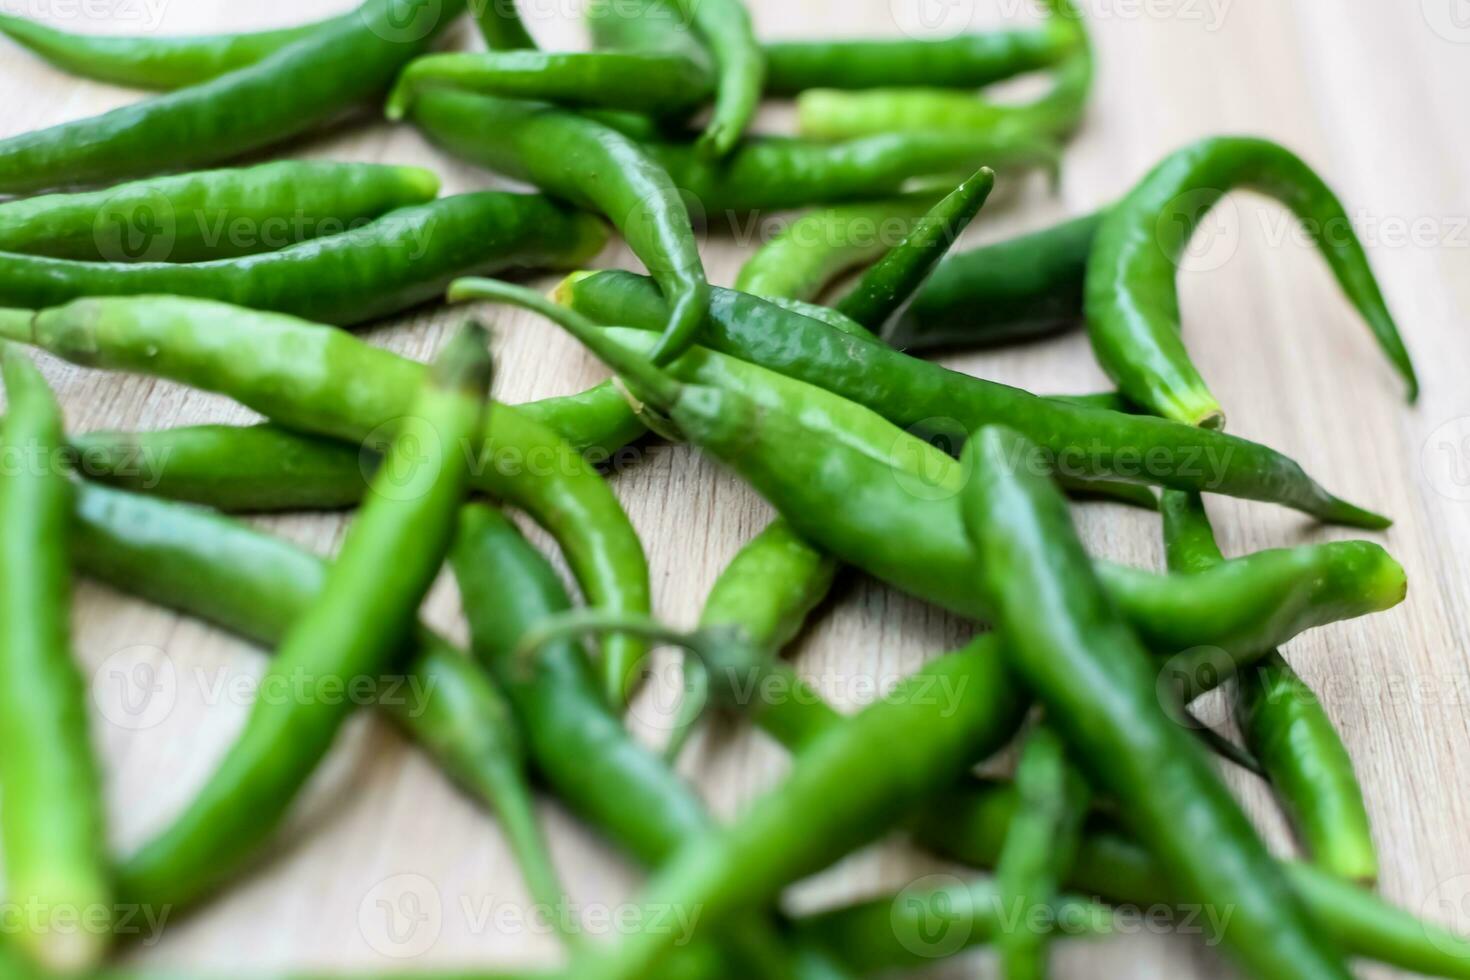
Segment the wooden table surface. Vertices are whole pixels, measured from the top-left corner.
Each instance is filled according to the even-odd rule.
[[[1401,0],[1352,7],[1305,0],[1083,0],[1099,48],[1099,86],[1084,129],[1069,150],[1060,195],[1038,178],[1008,181],[971,233],[985,241],[1083,212],[1117,197],[1166,152],[1208,133],[1258,133],[1287,143],[1320,169],[1346,201],[1423,373],[1424,397],[1411,409],[1370,339],[1282,208],[1245,195],[1228,198],[1180,277],[1188,341],[1239,432],[1289,452],[1329,486],[1397,519],[1381,540],[1409,570],[1409,600],[1389,613],[1316,631],[1288,646],[1290,660],[1322,693],[1360,769],[1383,860],[1383,890],[1400,903],[1463,928],[1470,924],[1470,759],[1467,588],[1470,583],[1470,220],[1470,139],[1462,104],[1470,85],[1470,24],[1463,0]],[[556,962],[556,943],[525,921],[526,898],[495,824],[453,790],[424,757],[376,719],[355,720],[274,852],[226,894],[131,953],[137,963],[208,968],[530,966]],[[78,588],[76,647],[91,676],[115,847],[126,852],[167,821],[205,776],[248,707],[238,685],[261,670],[260,653],[217,632],[85,583]],[[715,574],[771,512],[739,482],[685,449],[655,448],[614,482],[649,550],[658,613],[673,623],[691,623]],[[845,583],[797,651],[799,666],[836,702],[848,707],[968,636],[966,624],[864,580]],[[951,32],[1036,16],[1025,0],[751,0],[765,36]],[[181,33],[276,26],[342,10],[342,1],[0,0],[0,7],[84,31]],[[45,360],[74,429],[145,428],[250,417],[223,400],[154,381],[80,370]],[[578,390],[605,372],[544,322],[498,310],[499,398],[515,401]],[[19,133],[127,103],[136,93],[71,79],[2,44],[0,135]],[[1199,978],[1231,975],[1204,943],[1138,928],[1139,935],[1062,949],[1056,975],[1068,978]],[[761,735],[725,728],[692,744],[681,767],[725,818],[781,779],[786,758]],[[574,902],[601,922],[637,893],[638,872],[550,800],[541,808]],[[953,367],[1049,393],[1099,389],[1104,381],[1081,335],[948,361]],[[428,164],[444,175],[447,192],[497,185],[497,179],[432,151],[413,130],[375,122],[335,132],[284,152],[319,158]],[[790,893],[796,910],[901,887],[924,875],[955,871],[894,840],[853,857]],[[1345,536],[1272,506],[1216,500],[1210,504],[1228,553]],[[1089,545],[1099,554],[1153,567],[1161,563],[1155,517],[1094,504],[1078,511]],[[440,344],[448,315],[428,309],[369,332],[372,341],[422,359]],[[550,46],[581,46],[581,0],[523,2],[532,30]],[[302,515],[263,523],[326,554],[337,544],[340,518]],[[703,247],[712,280],[728,284],[753,243],[718,230]],[[1292,846],[1274,806],[1257,783],[1233,777],[1249,807],[1283,851]],[[665,663],[633,719],[652,734],[669,703],[673,667]],[[453,585],[441,582],[427,614],[448,629],[461,630]],[[943,978],[993,974],[984,955],[936,969]],[[762,126],[789,127],[789,107],[772,106]],[[612,247],[600,264],[630,266],[630,255]],[[144,712],[124,710],[124,699],[149,693]]]

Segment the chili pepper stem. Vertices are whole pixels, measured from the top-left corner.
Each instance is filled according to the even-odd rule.
[[[513,662],[527,671],[541,650],[555,641],[578,638],[591,634],[605,634],[614,633],[637,636],[654,642],[683,647],[690,647],[696,635],[667,626],[650,617],[633,616],[597,609],[584,608],[572,610],[546,619],[528,631],[518,644],[513,657]]]

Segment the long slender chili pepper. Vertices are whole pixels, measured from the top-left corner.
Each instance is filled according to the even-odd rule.
[[[993,346],[1047,335],[1083,322],[1083,296],[1087,264],[1103,214],[1099,212],[1066,221],[1044,230],[966,252],[948,255],[919,290],[910,304],[885,330],[884,339],[894,346],[909,351]]]
[[[80,571],[124,591],[209,622],[258,643],[275,646],[311,606],[326,580],[328,564],[289,543],[209,511],[83,483],[77,486],[73,528],[73,561]],[[464,653],[426,629],[420,628],[399,656],[408,696],[383,685],[377,706],[433,757],[460,786],[490,807],[498,817],[535,901],[554,907],[562,893],[539,827],[525,773],[525,749],[503,693]]]
[[[994,184],[994,172],[983,167],[932,208],[916,225],[913,231],[864,274],[855,287],[836,304],[837,311],[877,333],[892,315],[907,302],[983,206]]]
[[[0,141],[0,192],[15,193],[80,184],[106,182],[173,169],[186,169],[235,157],[294,136],[378,97],[388,87],[400,68],[432,43],[434,37],[465,10],[465,0],[426,5],[410,0],[367,0],[353,16],[333,21],[254,64],[207,82],[96,116]]]
[[[348,326],[386,316],[436,298],[453,278],[470,273],[544,266],[568,267],[591,258],[605,245],[606,233],[600,221],[536,195],[482,192],[452,196],[395,211],[361,227],[263,254],[191,264],[156,262],[104,264],[0,253],[0,304],[36,307],[56,305],[83,296],[167,294],[201,297]]]
[[[635,142],[596,121],[551,106],[440,90],[423,93],[413,106],[413,120],[435,142],[479,164],[536,185],[560,197],[601,211],[615,224],[661,286],[669,303],[671,319],[654,359],[660,363],[674,358],[694,340],[708,304],[708,285],[689,214],[674,182]]]
[[[1237,689],[1236,711],[1246,740],[1289,810],[1310,854],[1323,870],[1353,881],[1370,883],[1377,879],[1378,861],[1362,791],[1340,735],[1310,687],[1295,673],[1279,652],[1272,652],[1255,667],[1241,673]],[[1191,574],[1214,567],[1223,561],[1202,502],[1194,495],[1166,492],[1162,504],[1166,551],[1170,569]]]
[[[0,31],[54,66],[73,75],[134,88],[168,90],[199,84],[238,69],[249,67],[289,45],[358,16],[354,11],[326,20],[293,27],[254,32],[216,35],[170,36],[109,36],[66,32],[17,15],[0,13]]]
[[[6,902],[25,911],[11,937],[26,956],[47,970],[77,973],[98,964],[107,946],[113,909],[111,872],[105,850],[104,813],[99,774],[88,731],[86,690],[70,649],[70,574],[68,566],[70,491],[60,456],[64,443],[60,408],[40,373],[20,349],[4,345],[0,352],[9,411],[0,432],[6,467],[0,475],[0,619],[0,733],[9,748],[0,758],[0,788],[6,804],[0,812],[0,837],[5,855]]]
[[[536,49],[536,43],[526,28],[520,14],[516,0],[483,0],[470,5],[481,34],[487,45],[492,51],[519,49]]]
[[[1143,648],[1114,612],[1075,533],[1063,497],[1043,478],[1015,466],[1017,435],[994,426],[978,432],[966,448],[975,474],[962,499],[966,523],[977,552],[979,585],[991,605],[1007,661],[1049,710],[1048,716],[1097,784],[1119,797],[1124,815],[1185,897],[1234,910],[1222,936],[1253,975],[1278,980],[1349,977],[1340,952],[1320,936],[1313,921],[1199,747],[1166,716],[1159,703],[1154,672]]]
[[[558,323],[618,372],[633,394],[668,418],[685,437],[732,468],[773,504],[799,534],[832,555],[904,590],[966,616],[982,618],[987,610],[964,585],[965,569],[974,563],[957,500],[968,479],[963,464],[858,406],[809,386],[767,384],[745,392],[723,382],[710,384],[723,363],[700,358],[696,347],[681,362],[709,372],[692,384],[654,367],[637,350],[620,344],[618,335],[526,288],[490,280],[469,280],[451,287],[450,297],[492,298],[536,311]],[[1236,657],[1230,664],[1238,667],[1288,634],[1350,614],[1384,609],[1402,601],[1407,586],[1403,569],[1375,543],[1340,542],[1307,548],[1261,552],[1199,576],[1167,577],[1099,562],[1111,596],[1152,648],[1162,651],[1215,648]],[[1037,465],[1035,458],[1017,460],[1017,464]],[[790,446],[808,447],[794,457]]]
[[[1215,204],[1232,189],[1249,188],[1271,196],[1290,208],[1316,243],[1349,300],[1367,322],[1376,339],[1406,383],[1411,402],[1417,395],[1418,385],[1412,363],[1370,267],[1363,248],[1340,201],[1314,171],[1290,151],[1267,140],[1239,137],[1218,137],[1199,141],[1169,155],[1118,204],[1109,209],[1094,244],[1087,272],[1086,307],[1090,336],[1098,360],[1126,397],[1157,414],[1193,425],[1223,426],[1224,413],[1189,358],[1182,340],[1175,280],[1178,264],[1196,228]]]
[[[194,901],[243,865],[273,832],[290,803],[330,747],[352,704],[329,693],[380,675],[411,630],[419,604],[442,564],[455,526],[455,514],[468,482],[472,456],[464,451],[482,427],[491,368],[485,331],[475,326],[458,334],[434,365],[374,479],[371,496],[354,521],[317,598],[282,639],[262,681],[262,692],[283,679],[302,693],[299,698],[258,697],[242,730],[204,787],[173,823],[123,863],[120,871],[121,893],[142,905],[175,906]]]
[[[42,196],[0,204],[0,250],[67,259],[122,262],[141,261],[198,262],[268,251],[352,229],[395,209],[430,201],[438,195],[439,179],[432,172],[416,167],[286,161],[233,170],[208,171],[135,182],[102,191]]]
[[[924,431],[940,420],[968,431],[985,424],[1003,424],[1025,434],[1043,447],[1062,472],[1072,476],[1111,477],[1280,503],[1332,522],[1374,528],[1386,526],[1386,520],[1329,494],[1286,457],[1266,447],[1220,433],[1198,430],[1165,420],[1124,415],[1040,398],[1025,391],[960,374],[860,339],[748,295],[715,288],[701,341],[706,346],[822,387],[875,410],[897,424]],[[667,314],[656,289],[646,279],[627,273],[608,272],[567,280],[557,292],[558,300],[599,321],[649,330],[661,329]]]
[[[1062,875],[1073,865],[1082,821],[1090,802],[1090,791],[1084,779],[1071,767],[1065,745],[1050,726],[1040,725],[1028,735],[1016,772],[1015,784],[1022,807],[1011,822],[997,864],[997,882],[1004,907],[1016,918],[1016,924],[996,937],[1005,980],[1040,980],[1047,976],[1047,946],[1053,933],[1048,923],[1038,923],[1036,913],[1053,905]]]
[[[711,53],[715,68],[716,85],[713,113],[697,144],[698,153],[711,158],[723,158],[733,150],[750,124],[758,108],[765,81],[765,57],[760,44],[755,36],[749,13],[741,0],[667,0],[687,22]]]
[[[286,427],[361,444],[384,425],[404,415],[423,376],[424,366],[370,346],[342,331],[278,315],[255,312],[199,300],[145,297],[83,300],[30,318],[0,309],[0,335],[35,344],[76,363],[105,369],[137,371],[226,395]],[[595,469],[550,429],[507,406],[495,406],[484,433],[486,462],[471,475],[474,486],[523,508],[558,541],[590,605],[634,613],[648,612],[650,602],[647,566],[640,541],[613,493]],[[614,637],[607,645],[610,695],[621,694],[636,675],[645,653],[638,641]]]

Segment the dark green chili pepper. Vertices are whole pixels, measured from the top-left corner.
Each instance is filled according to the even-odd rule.
[[[76,487],[72,557],[79,570],[119,589],[204,620],[259,643],[275,645],[312,605],[327,576],[327,563],[288,543],[205,509],[177,504],[83,483]],[[562,893],[542,838],[525,773],[524,748],[505,696],[463,652],[421,627],[400,656],[409,696],[384,696],[377,706],[427,751],[461,787],[489,806],[497,815],[536,902],[555,906]]]
[[[369,345],[344,332],[287,317],[172,296],[83,300],[32,317],[0,309],[0,337],[12,336],[85,366],[141,372],[227,395],[285,427],[359,443],[406,412],[425,366]],[[486,463],[471,474],[474,486],[522,507],[558,541],[590,605],[639,614],[649,609],[648,571],[640,541],[612,491],[592,467],[553,431],[508,406],[495,406],[484,434]],[[638,641],[615,638],[606,646],[609,694],[621,693],[636,680],[644,652]]]
[[[67,552],[71,505],[69,484],[61,458],[64,445],[61,410],[39,371],[18,348],[0,345],[8,413],[0,432],[5,468],[0,474],[0,668],[0,735],[9,747],[0,757],[0,789],[6,802],[0,813],[0,835],[5,857],[6,902],[25,911],[9,937],[29,959],[49,971],[71,973],[89,970],[101,960],[108,944],[114,887],[105,847],[105,814],[99,774],[88,730],[86,686],[72,657],[70,643],[71,587]]]
[[[1418,385],[1412,363],[1374,277],[1363,248],[1340,201],[1314,171],[1290,151],[1267,140],[1238,137],[1218,137],[1199,141],[1169,155],[1118,204],[1109,209],[1094,244],[1087,272],[1086,309],[1090,335],[1098,360],[1126,397],[1160,415],[1193,425],[1223,426],[1223,412],[1189,358],[1182,340],[1175,280],[1178,264],[1195,229],[1215,204],[1232,189],[1244,187],[1269,195],[1289,207],[1312,237],[1350,301],[1367,322],[1379,344],[1407,384],[1410,401],[1417,397]]]
[[[286,47],[325,29],[355,19],[359,14],[352,12],[326,20],[288,28],[236,34],[181,36],[108,36],[65,32],[20,16],[0,13],[0,31],[54,66],[73,75],[134,88],[168,90],[199,84],[232,71],[248,67]]]
[[[1047,976],[1047,948],[1052,930],[1047,923],[1036,924],[1036,912],[1055,903],[1061,878],[1074,863],[1078,837],[1091,798],[1085,781],[1072,767],[1061,739],[1045,724],[1034,729],[1027,738],[1016,773],[1016,789],[1022,805],[1008,827],[1004,846],[998,859],[996,878],[1004,908],[1017,918],[1015,924],[995,937],[1005,980],[1040,980]]]
[[[760,44],[755,36],[749,13],[741,0],[667,0],[680,14],[711,53],[715,68],[715,100],[712,115],[696,146],[705,157],[722,158],[730,154],[744,134],[758,109],[765,81],[765,57]]]
[[[0,304],[36,307],[57,305],[84,296],[168,294],[206,298],[348,326],[396,313],[440,296],[449,281],[464,274],[518,268],[574,265],[592,258],[605,244],[606,233],[598,219],[563,207],[539,195],[481,192],[453,196],[394,211],[362,227],[263,254],[184,265],[160,262],[102,264],[0,253]]]
[[[285,161],[235,170],[208,171],[140,181],[101,191],[43,196],[0,204],[0,251],[78,260],[124,262],[142,261],[197,262],[271,251],[306,240],[347,231],[395,209],[430,201],[438,195],[439,179],[434,173],[415,167]]]
[[[1114,611],[1074,530],[1064,499],[1044,478],[1016,466],[1018,436],[997,426],[978,431],[965,452],[974,465],[961,504],[978,560],[980,587],[990,604],[1007,661],[1048,710],[1048,717],[1098,785],[1119,797],[1124,816],[1186,898],[1234,910],[1222,936],[1253,975],[1280,980],[1350,977],[1339,951],[1322,938],[1274,860],[1197,745],[1167,717],[1159,703],[1155,672],[1142,646]]]
[[[476,0],[470,7],[485,43],[493,51],[516,49],[536,49],[536,44],[521,19],[516,0]]]
[[[822,387],[879,412],[898,425],[952,433],[986,424],[1003,424],[1026,434],[1043,447],[1057,469],[1069,476],[1116,478],[1281,503],[1328,521],[1371,528],[1385,527],[1387,520],[1327,493],[1288,458],[1260,444],[1159,419],[1131,416],[1043,399],[1015,388],[967,376],[863,340],[745,294],[715,288],[701,341],[707,346]],[[557,291],[558,300],[597,320],[649,330],[661,329],[668,312],[650,281],[628,273],[606,272],[568,279]]]
[[[1241,674],[1237,689],[1236,712],[1247,743],[1285,803],[1313,859],[1324,870],[1352,881],[1371,883],[1377,879],[1378,863],[1362,791],[1342,739],[1317,697],[1277,651]],[[1224,562],[1201,500],[1192,495],[1173,492],[1165,494],[1162,507],[1166,552],[1171,570],[1194,574]]]
[[[431,44],[435,36],[465,10],[466,0],[424,5],[412,0],[367,0],[352,16],[333,21],[258,62],[210,81],[104,114],[0,141],[0,193],[18,193],[86,183],[103,183],[175,169],[187,169],[239,156],[284,141],[376,98],[391,84],[399,69]]]
[[[1099,212],[1064,222],[1051,228],[967,252],[952,254],[942,261],[905,310],[885,330],[884,339],[897,348],[912,351],[993,346],[1047,335],[1081,323],[1087,262],[1103,215]]]
[[[685,57],[672,53],[616,51],[559,53],[536,51],[493,51],[489,53],[445,53],[418,58],[404,70],[386,104],[388,119],[403,118],[423,90],[443,88],[505,98],[540,100],[566,106],[615,109],[663,117],[688,115],[707,100],[713,88],[707,70]]]
[[[983,206],[994,184],[994,172],[983,167],[942,200],[921,219],[910,234],[864,274],[854,288],[834,306],[838,311],[872,331],[879,331],[891,316],[908,301]]]
[[[654,358],[660,363],[673,358],[691,343],[708,305],[708,285],[691,222],[678,188],[636,143],[596,121],[547,105],[439,90],[423,93],[413,105],[413,121],[437,143],[463,157],[517,179],[529,181],[566,200],[599,210],[621,230],[635,254],[643,261],[663,289],[671,307],[668,329]]]
[[[411,630],[421,600],[438,572],[455,527],[454,515],[468,484],[472,456],[464,451],[481,429],[491,370],[485,331],[475,326],[458,334],[433,366],[410,412],[401,420],[391,448],[372,485],[372,495],[351,525],[340,554],[327,573],[319,596],[285,634],[260,686],[268,692],[273,681],[304,682],[299,698],[258,697],[242,731],[199,794],[168,827],[122,864],[120,891],[132,901],[157,907],[179,905],[195,900],[240,868],[272,833],[294,797],[327,751],[352,707],[349,700],[329,695],[362,678],[376,678]]]

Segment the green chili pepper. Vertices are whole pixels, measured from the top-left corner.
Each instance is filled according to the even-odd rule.
[[[1372,528],[1385,527],[1387,520],[1330,495],[1286,457],[1266,447],[1220,433],[1200,431],[1165,420],[1124,415],[1040,398],[1021,390],[960,374],[854,337],[745,294],[715,288],[701,342],[715,349],[825,388],[918,431],[969,429],[986,424],[1004,424],[1026,434],[1043,447],[1058,469],[1069,476],[1112,477],[1281,503],[1328,521]],[[599,321],[651,330],[661,329],[668,313],[652,283],[632,274],[607,272],[568,279],[557,291],[558,300]]]
[[[288,428],[359,443],[406,412],[424,373],[424,366],[371,346],[341,331],[282,316],[239,309],[212,302],[169,297],[85,299],[32,317],[0,309],[0,337],[14,337],[86,366],[143,372],[228,396]],[[646,612],[650,605],[647,567],[640,541],[606,482],[555,432],[508,406],[495,406],[484,434],[486,463],[472,473],[473,486],[521,506],[557,539],[590,604],[626,612]],[[645,652],[637,641],[614,638],[607,646],[610,694],[623,692],[636,678]]]
[[[433,200],[439,191],[438,176],[417,167],[291,161],[265,164],[245,169],[210,171],[136,182],[101,191],[43,196],[0,204],[0,250],[65,259],[124,262],[140,261],[197,262],[276,250],[299,242],[351,230],[392,210]]]
[[[440,296],[449,280],[468,273],[532,267],[574,265],[596,255],[607,239],[600,221],[535,195],[483,192],[453,196],[394,211],[359,228],[263,254],[192,264],[163,263],[103,264],[0,253],[0,304],[37,307],[56,305],[82,296],[160,294],[194,296],[348,325],[390,315]]]
[[[109,36],[66,32],[13,14],[0,14],[0,31],[54,66],[73,75],[123,86],[147,89],[170,90],[201,83],[254,64],[293,43],[354,20],[359,14],[352,12],[325,20],[289,28],[237,34],[182,36]]]
[[[258,62],[207,82],[96,116],[0,141],[0,193],[17,193],[77,184],[102,183],[174,169],[187,169],[242,155],[297,135],[378,97],[389,85],[401,67],[430,45],[436,35],[465,10],[466,0],[451,0],[429,7],[410,0],[367,0],[352,16],[333,21]]]
[[[980,586],[989,601],[1008,662],[1048,709],[1047,715],[1098,785],[1119,797],[1124,817],[1155,855],[1180,892],[1190,900],[1234,910],[1222,936],[1253,975],[1282,980],[1350,976],[1339,952],[1324,940],[1280,870],[1198,746],[1166,716],[1159,702],[1154,671],[1142,646],[1113,610],[1074,531],[1063,497],[1043,479],[1016,466],[1019,436],[994,426],[978,432],[966,448],[974,476],[963,495],[963,512],[977,554]]]
[[[74,563],[85,574],[181,613],[196,616],[255,642],[277,645],[322,591],[328,564],[291,544],[209,511],[86,484],[79,484],[71,538]],[[384,697],[377,706],[434,758],[457,783],[495,811],[536,902],[553,906],[563,895],[540,831],[525,773],[524,746],[503,693],[464,653],[422,627],[403,650],[402,668],[410,696]]]
[[[516,0],[478,0],[470,6],[483,39],[492,51],[514,49],[536,49],[536,43],[526,28],[520,16]]]
[[[60,459],[64,444],[60,408],[37,368],[16,348],[0,347],[9,413],[0,432],[6,467],[0,478],[0,668],[0,734],[8,748],[0,757],[0,789],[6,802],[0,813],[0,838],[5,853],[6,902],[22,912],[11,936],[26,956],[47,970],[70,973],[88,970],[99,962],[106,949],[113,907],[111,872],[105,851],[104,810],[98,770],[88,730],[86,689],[70,650],[70,578],[67,555],[70,491]]]
[[[677,431],[733,469],[771,502],[797,533],[830,554],[904,590],[963,615],[983,618],[986,609],[962,583],[973,560],[957,501],[967,481],[965,466],[858,405],[789,379],[784,385],[733,359],[716,360],[695,347],[667,374],[622,340],[637,332],[608,330],[528,289],[491,280],[466,280],[451,287],[450,298],[492,298],[539,312],[558,323],[618,372],[634,395],[669,419]],[[1315,547],[1262,552],[1198,576],[1170,577],[1098,563],[1113,599],[1155,650],[1211,649],[1230,654],[1233,669],[1297,631],[1344,616],[1392,607],[1404,598],[1404,570],[1375,543],[1339,542]],[[1034,456],[1018,464],[1043,465]]]
[[[698,151],[706,157],[721,158],[730,154],[744,134],[758,109],[765,81],[765,55],[755,35],[749,14],[741,0],[668,0],[710,51],[715,67],[716,82],[713,114],[697,144]]]
[[[708,285],[690,218],[677,187],[637,144],[608,127],[574,113],[539,104],[439,90],[423,93],[413,106],[413,119],[435,142],[479,164],[539,186],[560,197],[601,211],[620,229],[632,249],[659,282],[671,306],[668,330],[655,357],[660,363],[678,355],[693,340],[708,304]]]
[[[891,316],[908,301],[983,206],[994,184],[994,172],[983,167],[942,200],[919,221],[909,236],[866,272],[853,289],[836,304],[837,311],[870,330],[879,331]]]
[[[1223,412],[1189,358],[1181,337],[1179,305],[1174,282],[1179,262],[1195,229],[1214,205],[1230,190],[1243,186],[1268,195],[1289,206],[1312,237],[1350,301],[1367,322],[1379,344],[1407,384],[1410,401],[1417,397],[1418,386],[1412,363],[1374,277],[1361,244],[1340,201],[1310,167],[1285,148],[1260,138],[1218,137],[1193,143],[1166,158],[1120,203],[1109,209],[1097,236],[1088,265],[1086,293],[1087,320],[1094,350],[1101,364],[1125,396],[1157,414],[1193,425],[1223,426]]]
[[[1280,795],[1317,864],[1326,871],[1354,881],[1370,883],[1377,879],[1378,862],[1363,796],[1351,760],[1332,721],[1311,688],[1295,673],[1279,652],[1272,652],[1255,667],[1240,674],[1235,708],[1246,741]],[[1200,499],[1183,493],[1165,493],[1163,504],[1165,543],[1170,569],[1193,574],[1224,562]]]
[[[402,419],[385,462],[372,482],[372,495],[355,520],[316,600],[287,631],[260,685],[263,692],[282,681],[301,696],[282,700],[262,696],[253,706],[245,726],[205,786],[175,821],[124,863],[120,871],[122,893],[142,905],[175,906],[195,900],[236,871],[273,832],[294,797],[329,748],[353,705],[329,692],[380,674],[409,632],[420,602],[439,570],[454,530],[454,515],[467,486],[471,460],[465,449],[483,427],[484,401],[491,375],[485,331],[475,326],[459,334],[432,367],[411,411]]]
[[[1023,806],[1010,823],[997,865],[997,882],[1004,907],[1017,918],[1016,924],[1000,933],[996,939],[1005,980],[1040,980],[1047,975],[1047,947],[1052,929],[1035,923],[1036,912],[1055,903],[1060,878],[1074,863],[1077,842],[1090,797],[1086,782],[1071,767],[1064,744],[1050,727],[1042,724],[1028,735],[1017,770],[1016,789]]]

